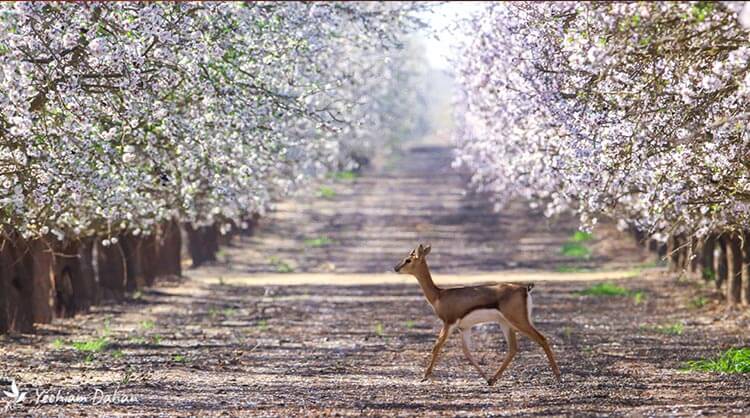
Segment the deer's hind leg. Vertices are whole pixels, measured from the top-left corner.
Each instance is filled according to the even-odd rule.
[[[483,379],[488,380],[487,376],[485,374],[480,367],[471,354],[470,350],[471,342],[471,328],[469,328],[461,331],[462,343],[462,349],[466,358],[476,369],[482,377]]]
[[[527,310],[527,315],[513,318],[507,318],[513,327],[534,341],[542,347],[548,359],[549,364],[558,381],[560,381],[560,371],[558,367],[553,353],[545,336],[538,331],[532,324]]]
[[[508,350],[502,364],[492,378],[488,380],[488,384],[492,386],[502,374],[509,365],[512,360],[516,354],[518,350],[516,334],[516,331],[507,325],[501,323],[502,328],[505,335],[508,347]]]

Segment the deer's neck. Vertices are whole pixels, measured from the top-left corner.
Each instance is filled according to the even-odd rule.
[[[422,289],[425,296],[430,304],[434,304],[437,300],[439,296],[439,288],[434,284],[428,267],[425,261],[415,272],[414,276],[415,275]]]

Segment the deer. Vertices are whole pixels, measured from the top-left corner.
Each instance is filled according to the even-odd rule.
[[[396,273],[415,276],[427,301],[443,324],[442,328],[432,349],[431,356],[422,381],[430,379],[442,348],[455,329],[460,331],[463,355],[490,386],[494,385],[509,365],[518,351],[517,340],[517,333],[523,334],[541,346],[547,357],[550,366],[558,382],[561,382],[560,371],[546,337],[535,328],[531,320],[532,304],[531,292],[533,284],[502,283],[448,288],[439,287],[433,282],[426,258],[432,246],[420,244],[393,268]],[[491,322],[499,323],[508,346],[508,350],[500,366],[491,378],[486,375],[472,356],[470,351],[471,339],[471,330],[474,325]]]

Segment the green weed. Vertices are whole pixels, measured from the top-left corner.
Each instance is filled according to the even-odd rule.
[[[662,334],[669,335],[676,335],[674,336],[681,335],[684,331],[684,325],[681,323],[672,323],[674,324],[669,324],[650,326],[642,326],[641,328],[652,331]]]
[[[580,258],[588,258],[591,254],[591,250],[587,247],[576,242],[572,242],[570,243],[566,243],[562,246],[561,251],[562,254],[569,257]]]
[[[690,300],[689,305],[690,303],[690,306],[696,309],[699,309],[703,307],[707,304],[708,304],[708,299],[702,296],[698,296]]]
[[[304,243],[306,246],[315,247],[322,247],[327,246],[332,244],[333,242],[334,241],[329,238],[324,236],[322,237],[306,239],[305,239]]]
[[[71,347],[78,351],[84,352],[95,353],[101,352],[105,350],[109,344],[109,340],[105,337],[101,337],[94,340],[88,341],[75,341],[70,343]]]
[[[583,231],[576,231],[572,236],[570,240],[572,242],[576,242],[578,243],[585,242],[589,241],[593,239],[593,234]]]
[[[646,295],[644,291],[633,291],[635,292],[631,292],[631,295],[635,304],[635,305],[639,305],[645,301],[646,297]]]
[[[347,181],[352,181],[358,178],[359,176],[358,174],[352,171],[341,171],[334,174],[333,177],[338,180]]]
[[[136,345],[141,345],[146,344],[147,340],[143,337],[135,336],[137,337],[131,337],[129,340],[130,343]]]
[[[155,324],[153,320],[145,320],[140,322],[140,325],[143,330],[149,330],[154,328]]]
[[[52,343],[53,348],[57,349],[61,349],[64,348],[65,344],[64,340],[63,339],[58,337],[59,338],[55,338]]]
[[[701,371],[727,373],[750,373],[750,347],[742,348],[730,348],[718,357],[713,359],[705,359],[689,361],[684,365],[684,370],[691,371]]]
[[[382,337],[384,334],[384,327],[382,323],[378,322],[375,326],[375,333],[378,337]]]
[[[318,197],[320,197],[326,199],[331,199],[335,197],[336,195],[336,191],[330,187],[326,186],[321,186],[318,190]]]
[[[173,357],[173,361],[180,363],[184,362],[186,361],[186,357],[183,355],[179,354],[175,354]]]
[[[279,257],[272,256],[269,260],[271,264],[275,267],[276,271],[280,273],[290,273],[294,271],[290,264],[278,258]]]
[[[585,296],[598,296],[602,297],[619,296],[627,296],[631,293],[628,289],[618,286],[612,283],[599,283],[582,290],[574,293]]]
[[[587,272],[592,270],[589,268],[573,266],[559,266],[555,268],[555,271],[561,273],[572,273]]]
[[[258,321],[257,326],[260,331],[264,331],[268,330],[268,324],[267,320],[263,319]]]
[[[407,320],[404,324],[405,328],[409,329],[413,329],[415,325],[415,322],[412,320]]]

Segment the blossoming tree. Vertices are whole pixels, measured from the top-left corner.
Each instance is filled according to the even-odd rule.
[[[419,24],[413,14],[424,6],[418,3],[100,3],[70,4],[17,2],[0,6],[0,154],[0,226],[2,233],[0,256],[0,329],[30,330],[31,324],[83,309],[103,296],[117,296],[127,289],[150,283],[155,275],[180,273],[179,224],[184,224],[195,244],[203,232],[243,225],[254,213],[263,212],[269,202],[328,170],[352,166],[354,157],[379,140],[378,132],[394,132],[406,126],[395,105],[413,101],[413,93],[398,83],[408,80],[412,57],[398,48],[400,35]],[[91,267],[93,246],[97,246],[99,278]],[[196,263],[212,255],[193,253]],[[195,248],[213,248],[204,241]]]
[[[748,104],[750,46],[747,29],[742,25],[742,6],[717,3],[525,3],[492,5],[468,23],[476,34],[468,47],[459,71],[462,88],[458,164],[471,168],[476,185],[492,192],[500,204],[515,196],[531,199],[534,205],[544,205],[547,214],[568,210],[579,212],[584,227],[592,227],[600,215],[618,219],[621,226],[634,228],[663,241],[669,239],[671,253],[684,255],[674,258],[684,267],[702,268],[708,277],[718,273],[717,286],[727,277],[726,294],[728,302],[750,304],[750,246],[743,245],[748,219]],[[718,236],[720,255],[715,269],[711,264]]]

